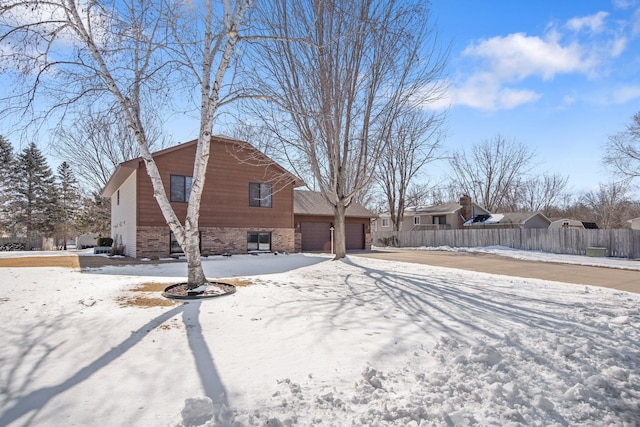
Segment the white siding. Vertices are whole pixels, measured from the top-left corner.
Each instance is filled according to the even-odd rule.
[[[136,201],[137,197],[136,190],[136,183],[137,173],[135,170],[115,193],[111,196],[111,231],[114,244],[121,243],[125,246],[125,254],[130,257],[136,257],[136,231],[137,227],[136,220]]]

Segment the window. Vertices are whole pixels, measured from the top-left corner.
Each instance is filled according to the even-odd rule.
[[[271,249],[270,243],[271,239],[271,233],[267,232],[249,232],[247,235],[247,251],[270,251]]]
[[[180,253],[184,253],[176,238],[175,239],[174,233],[170,231],[170,251],[168,251],[172,254]],[[201,233],[203,232],[200,232],[199,239],[199,245],[201,252],[202,250],[202,240]]]
[[[117,190],[117,204],[119,207],[120,203],[120,190]]]
[[[382,221],[382,227],[389,227],[389,218],[383,218]]]
[[[414,225],[420,225],[421,221],[420,223],[420,216],[414,216],[413,221]]]
[[[272,184],[256,183],[249,183],[249,206],[254,207],[264,207],[268,208],[272,207]]]
[[[446,223],[446,215],[441,215],[439,216],[434,216],[433,219],[433,224],[445,225]]]
[[[192,184],[192,177],[187,176],[175,175],[170,175],[170,202],[188,202]]]

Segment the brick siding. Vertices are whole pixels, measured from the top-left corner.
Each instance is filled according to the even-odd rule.
[[[296,252],[294,228],[286,228],[257,229],[249,228],[237,228],[203,227],[201,231],[201,250],[202,254],[215,255],[225,253],[240,254],[247,253],[247,232],[271,232],[271,250],[281,252]],[[168,227],[138,226],[137,231],[137,257],[165,257],[169,256],[169,244],[170,232]]]

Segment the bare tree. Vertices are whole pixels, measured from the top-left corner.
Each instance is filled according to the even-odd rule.
[[[621,174],[623,178],[635,178],[640,177],[640,113],[636,113],[632,118],[632,122],[628,125],[626,130],[610,136],[605,149],[604,163],[613,169],[613,171]]]
[[[552,210],[563,200],[568,180],[568,176],[562,176],[559,174],[547,174],[549,173],[530,178],[523,181],[517,188],[519,189],[518,194],[514,195],[514,200],[515,210],[519,210],[535,212],[541,212],[547,216],[551,215]]]
[[[90,192],[100,192],[105,186],[118,165],[123,162],[140,156],[140,149],[124,118],[116,111],[97,112],[89,110],[76,113],[73,117],[70,125],[60,125],[56,131],[52,147],[56,155],[70,166],[79,179]],[[160,127],[155,124],[155,119],[151,124],[146,120],[145,127],[150,150],[155,151],[166,147],[168,143]]]
[[[387,135],[400,112],[437,99],[441,93],[441,83],[438,79],[444,66],[444,55],[439,50],[427,6],[421,2],[355,0],[301,1],[271,0],[262,3],[259,12],[260,20],[273,38],[256,45],[251,60],[258,70],[254,74],[261,79],[258,89],[265,101],[258,112],[279,140],[286,145],[288,155],[308,165],[316,185],[334,211],[335,243],[335,260],[346,255],[345,227],[345,210],[372,179],[378,161],[388,140]]]
[[[408,111],[392,123],[390,131],[386,133],[387,140],[378,165],[376,179],[382,188],[388,203],[390,218],[395,231],[399,231],[404,215],[409,187],[416,176],[426,164],[436,159],[435,154],[441,143],[442,137],[441,126],[445,115],[436,113],[429,113],[419,110]]]
[[[628,182],[614,182],[609,184],[601,184],[597,191],[592,191],[584,195],[582,199],[583,203],[590,209],[600,228],[608,229],[617,228],[628,228],[627,221],[633,211],[633,204],[628,197],[629,187]]]
[[[453,175],[453,180],[463,193],[468,194],[478,203],[488,210],[492,212],[508,204],[510,194],[516,190],[521,178],[530,172],[532,167],[531,163],[535,155],[522,143],[498,135],[491,139],[484,140],[473,146],[469,152],[461,150],[454,153],[450,159]]]
[[[66,112],[75,107],[86,108],[87,102],[102,105],[107,109],[117,109],[136,141],[154,189],[154,194],[166,221],[187,257],[189,288],[207,283],[201,263],[198,226],[201,198],[210,151],[210,140],[217,109],[238,96],[232,79],[227,79],[246,14],[254,0],[208,0],[198,3],[170,0],[166,1],[120,0],[85,2],[77,0],[3,0],[0,18],[0,62],[5,67],[11,66],[11,74],[21,79],[16,90],[7,96],[10,101],[0,115],[16,111],[27,112],[45,106],[43,117],[53,117],[57,114],[64,120]],[[165,108],[174,91],[179,91],[186,100],[178,108],[185,108],[191,99],[196,102],[192,109],[199,114],[200,125],[194,165],[192,186],[186,218],[183,225],[169,203],[162,180],[151,153],[150,135],[144,119],[149,108]]]

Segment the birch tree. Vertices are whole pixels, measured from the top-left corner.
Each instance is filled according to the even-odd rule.
[[[201,198],[210,151],[210,140],[217,110],[236,96],[234,83],[228,74],[245,20],[245,16],[254,0],[205,0],[201,2],[126,0],[107,0],[87,2],[78,0],[3,0],[0,12],[0,63],[7,73],[15,77],[17,88],[4,99],[11,101],[0,114],[34,112],[38,118],[61,119],[72,109],[100,105],[106,110],[117,110],[136,141],[154,189],[154,194],[166,221],[187,257],[189,287],[194,288],[206,282],[200,258],[198,224]],[[182,223],[171,207],[162,180],[152,156],[150,136],[144,121],[150,109],[170,108],[175,99],[175,109],[194,111],[199,116],[199,130],[187,216]]]
[[[442,88],[440,79],[447,52],[440,50],[427,2],[348,0],[269,0],[260,3],[256,18],[270,37],[252,46],[250,60],[255,68],[256,86],[263,100],[256,111],[286,149],[294,168],[301,158],[309,168],[314,185],[333,208],[335,235],[335,260],[344,257],[346,252],[345,229],[345,212],[358,193],[371,182],[379,159],[388,140],[386,136],[400,111],[406,108],[416,108],[439,98]]]

